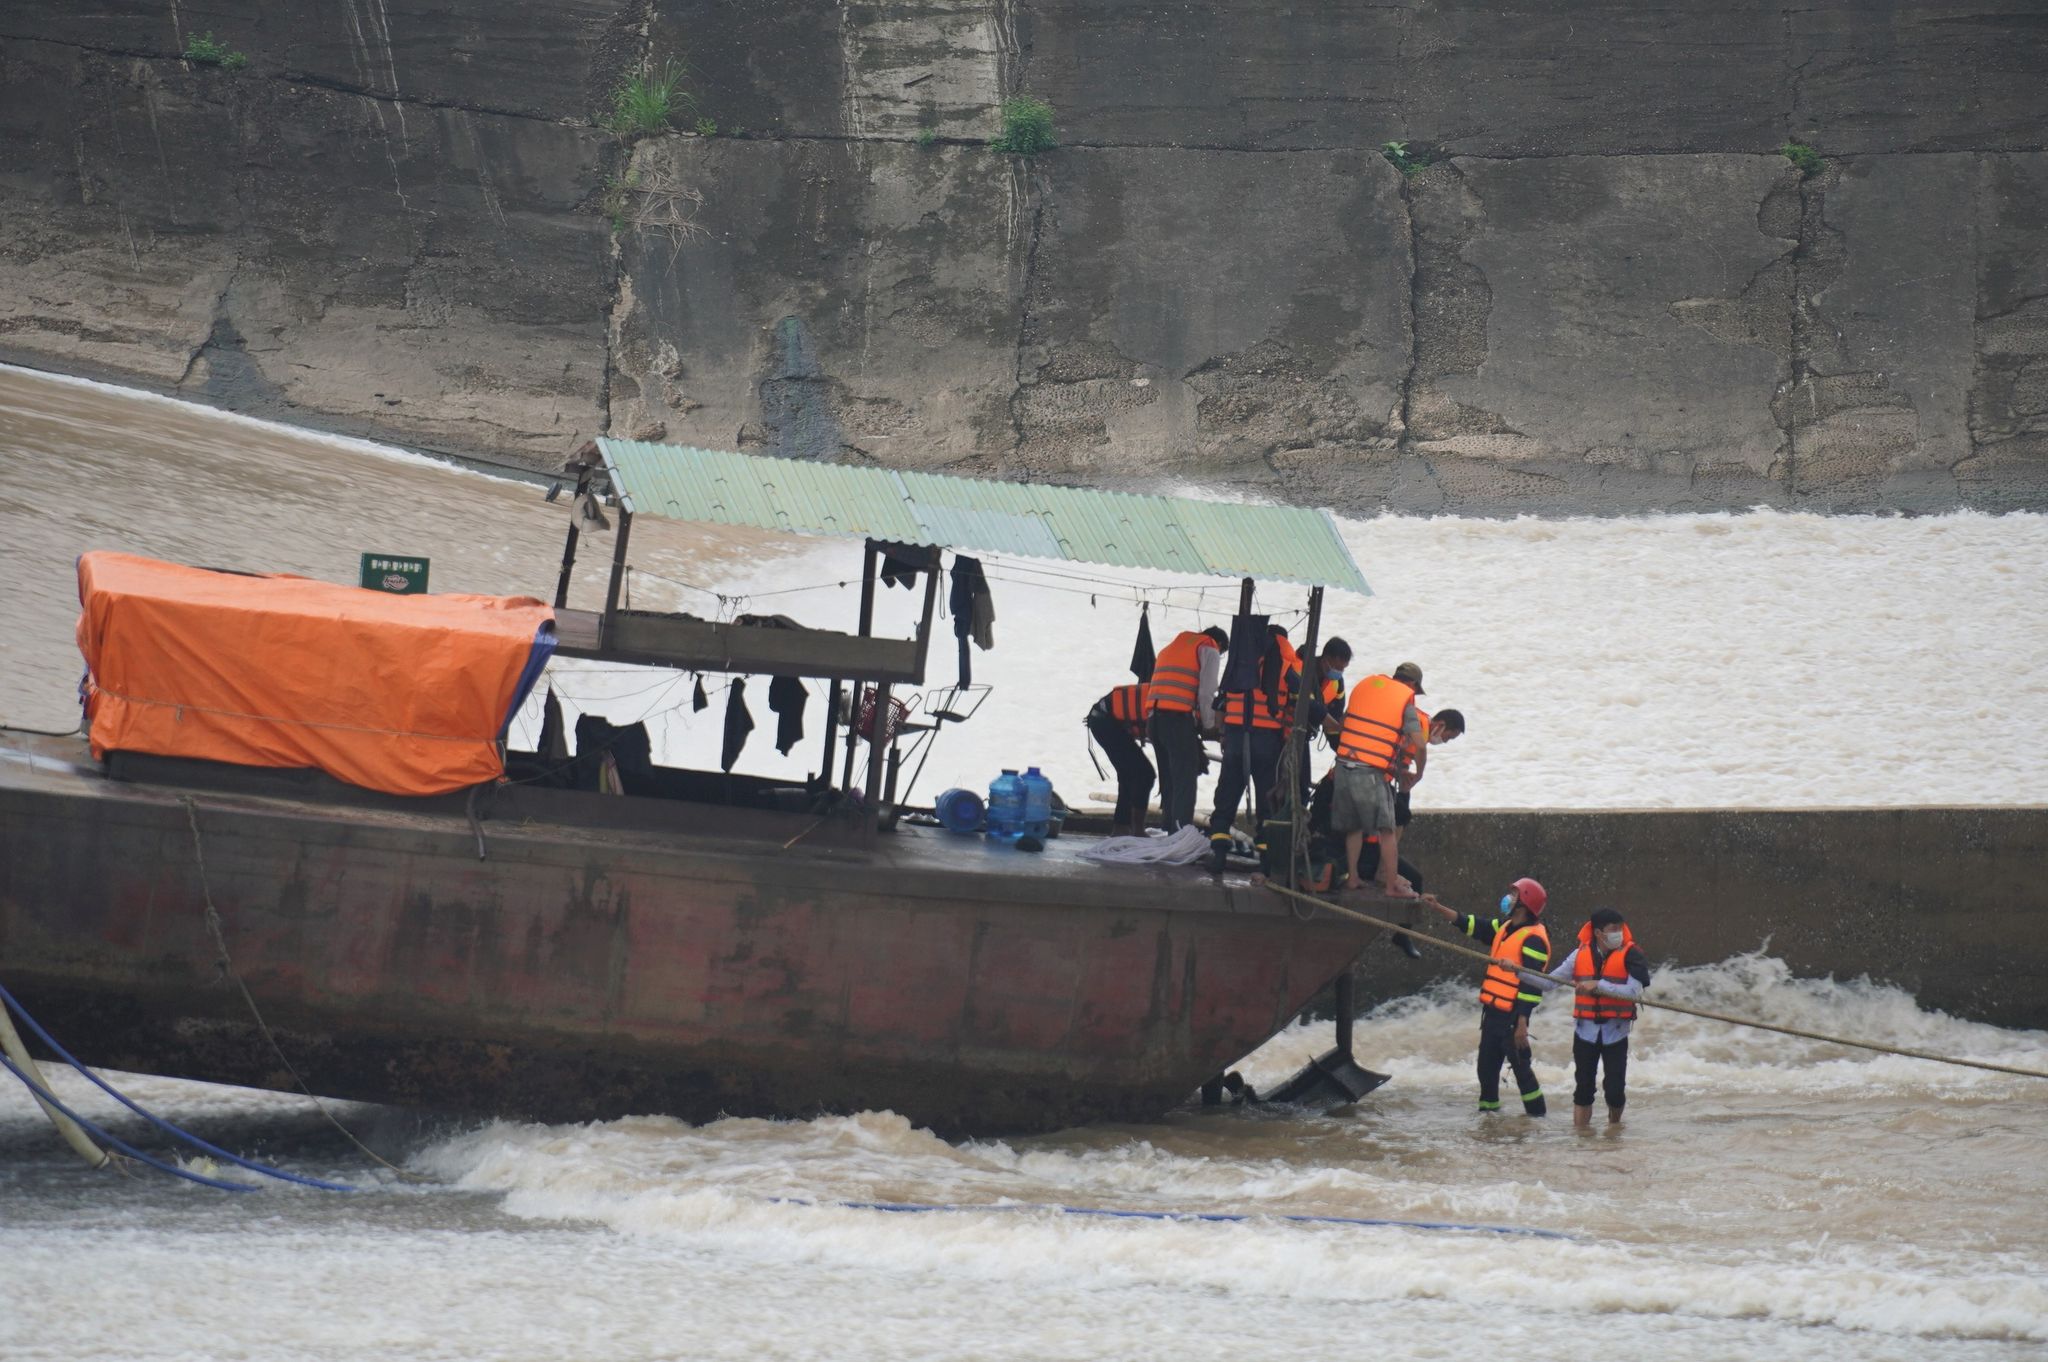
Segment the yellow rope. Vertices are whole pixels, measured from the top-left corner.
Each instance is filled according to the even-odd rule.
[[[1760,1029],[1810,1040],[1934,1062],[2048,1080],[2048,1072],[1839,1037],[1642,998],[1633,1000],[1639,1006],[1656,1008],[1723,1023]],[[1385,921],[1329,901],[1295,891],[1268,881],[1265,887],[1279,894],[1393,932],[1401,932],[1434,947],[1492,964],[1492,957],[1484,952],[1421,934],[1414,929]]]

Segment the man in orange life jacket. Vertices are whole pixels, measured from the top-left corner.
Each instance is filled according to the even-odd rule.
[[[1377,834],[1381,851],[1375,884],[1389,897],[1414,898],[1416,893],[1397,876],[1399,830],[1394,816],[1394,781],[1401,751],[1420,749],[1422,738],[1412,685],[1384,675],[1373,675],[1352,686],[1344,698],[1344,718],[1336,742],[1337,765],[1332,828],[1344,834],[1347,871],[1344,889],[1363,888],[1357,869],[1367,833]]]
[[[1230,831],[1249,783],[1254,795],[1253,829],[1275,809],[1278,769],[1286,736],[1293,726],[1293,699],[1300,686],[1300,660],[1283,627],[1269,624],[1266,651],[1260,663],[1257,689],[1224,695],[1217,704],[1222,720],[1222,764],[1215,791],[1215,802],[1209,826],[1213,868],[1220,872],[1232,843]]]
[[[1473,914],[1460,915],[1428,894],[1420,900],[1475,940],[1484,932],[1491,933],[1490,963],[1480,989],[1482,1012],[1477,1068],[1480,1089],[1479,1108],[1482,1112],[1500,1109],[1499,1082],[1503,1060],[1511,1064],[1527,1117],[1547,1116],[1547,1105],[1534,1071],[1528,1035],[1528,1018],[1542,998],[1543,985],[1524,978],[1523,971],[1540,976],[1549,964],[1549,938],[1540,920],[1548,898],[1539,882],[1526,877],[1516,880],[1499,902],[1502,916],[1483,919]]]
[[[1217,625],[1200,632],[1184,631],[1158,652],[1146,701],[1149,731],[1158,765],[1163,827],[1169,834],[1193,822],[1197,781],[1201,760],[1201,734],[1214,731],[1213,703],[1221,671],[1221,657],[1229,642],[1227,633]]]
[[[1574,1127],[1587,1128],[1591,1124],[1596,1074],[1603,1069],[1609,1125],[1620,1124],[1626,1102],[1625,1086],[1630,1034],[1637,1010],[1635,1002],[1651,982],[1646,960],[1622,914],[1611,907],[1596,910],[1579,932],[1578,945],[1547,977],[1574,986],[1575,1037],[1573,1051],[1575,1068]]]
[[[1118,794],[1113,831],[1114,835],[1142,836],[1156,771],[1143,750],[1147,721],[1145,702],[1150,686],[1139,684],[1117,686],[1095,703],[1086,717],[1086,728],[1113,764],[1118,776]]]

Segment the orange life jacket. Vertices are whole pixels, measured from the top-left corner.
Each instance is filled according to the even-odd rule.
[[[1627,952],[1636,945],[1631,931],[1622,923],[1623,943],[1621,947],[1608,953],[1595,970],[1594,928],[1589,921],[1579,931],[1579,947],[1574,966],[1575,983],[1599,980],[1616,984],[1626,984],[1630,978],[1626,966]],[[1581,1020],[1604,1021],[1632,1020],[1638,1015],[1634,1000],[1597,994],[1575,996],[1574,1017]]]
[[[1412,746],[1406,743],[1401,744],[1401,750],[1399,756],[1401,769],[1412,769],[1417,762],[1420,748],[1427,746],[1430,729],[1430,715],[1418,708],[1417,713],[1420,729],[1420,742]]]
[[[1196,707],[1203,649],[1215,650],[1218,646],[1214,638],[1202,632],[1183,631],[1156,655],[1146,708],[1147,714],[1164,711],[1192,713]]]
[[[1373,675],[1352,689],[1347,699],[1344,723],[1337,742],[1337,758],[1387,771],[1394,770],[1399,749],[1404,714],[1414,695],[1413,689],[1385,675]]]
[[[1523,949],[1532,937],[1548,952],[1549,942],[1546,928],[1538,921],[1512,930],[1504,923],[1496,933],[1489,951],[1492,958],[1482,982],[1479,999],[1484,1007],[1504,1012],[1512,1011],[1518,999],[1533,1003],[1541,1001],[1541,994],[1522,982],[1518,970],[1525,967]]]
[[[1105,697],[1110,717],[1130,731],[1135,738],[1143,740],[1146,732],[1147,698],[1150,689],[1148,685],[1134,683],[1115,688]]]
[[[1251,728],[1280,731],[1292,727],[1292,701],[1300,680],[1300,657],[1288,639],[1275,636],[1271,639],[1281,655],[1276,691],[1269,691],[1262,686],[1255,691],[1231,696],[1226,722],[1240,726],[1248,724]]]

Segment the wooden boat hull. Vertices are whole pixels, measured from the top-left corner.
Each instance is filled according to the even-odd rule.
[[[500,790],[473,824],[460,799],[400,800],[347,791],[320,777],[141,761],[121,781],[85,758],[82,744],[0,732],[0,980],[83,1058],[102,1066],[283,1090],[293,1084],[224,969],[207,914],[210,897],[230,960],[292,1064],[321,1094],[394,1104],[562,1120],[662,1111],[689,1119],[890,1109],[947,1134],[1022,1131],[1157,1115],[1258,1046],[1355,957],[1371,933],[1333,917],[1302,921],[1275,894],[1188,871],[1094,866],[1056,844],[1044,858],[924,830],[864,841],[859,830],[803,817],[555,791]]]

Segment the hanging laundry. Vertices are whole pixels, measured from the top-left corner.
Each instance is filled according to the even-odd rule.
[[[1156,663],[1156,654],[1149,624],[1149,602],[1141,604],[1141,616],[1137,631],[1130,667],[1131,672],[1139,683],[1149,683]]]
[[[917,575],[930,561],[931,550],[906,545],[886,543],[877,546],[880,551],[879,578],[884,585],[910,587],[914,585]]]
[[[744,699],[745,679],[735,677],[730,684],[728,701],[725,712],[723,745],[721,755],[721,769],[729,774],[755,725]]]
[[[693,713],[702,711],[708,707],[709,702],[705,690],[701,674],[697,674],[692,699],[692,707]]]
[[[564,713],[560,702],[550,684],[544,701],[543,720],[537,743],[537,752],[545,760],[560,763],[570,760],[565,729]]]
[[[972,683],[968,643],[970,637],[983,650],[992,649],[994,612],[992,599],[982,567],[977,559],[963,555],[955,555],[948,603],[959,645],[960,676],[959,685],[964,687]]]
[[[786,756],[794,745],[803,739],[804,733],[803,713],[808,699],[808,692],[800,679],[795,677],[779,676],[771,681],[768,694],[768,707],[779,716],[775,742],[778,752]]]

